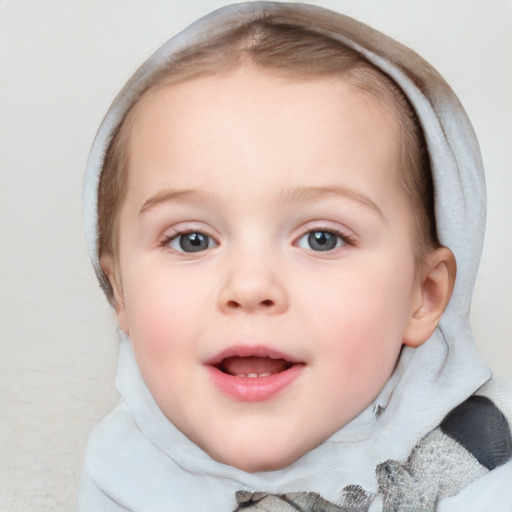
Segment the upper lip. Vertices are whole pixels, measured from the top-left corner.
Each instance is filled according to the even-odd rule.
[[[231,357],[251,357],[277,359],[281,359],[294,364],[303,364],[303,361],[289,354],[264,345],[254,345],[238,344],[229,347],[223,350],[211,357],[205,360],[203,364],[207,365],[216,366],[221,364],[224,359]]]

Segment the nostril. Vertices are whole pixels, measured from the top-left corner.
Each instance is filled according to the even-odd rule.
[[[244,303],[240,303],[234,300],[229,300],[226,304],[226,306],[230,309],[235,309],[243,307],[245,307]],[[259,305],[265,308],[269,308],[274,306],[275,305],[274,301],[270,299],[266,299],[259,302]],[[252,310],[252,307],[248,308]]]

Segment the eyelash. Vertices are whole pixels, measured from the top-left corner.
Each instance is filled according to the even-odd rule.
[[[355,242],[354,238],[347,234],[335,229],[329,227],[317,226],[312,227],[308,227],[296,240],[295,245],[300,247],[299,242],[307,236],[310,237],[314,233],[326,233],[330,235],[334,235],[338,239],[336,243],[337,245],[340,240],[342,244],[331,249],[320,250],[316,250],[311,248],[305,248],[314,252],[331,252],[344,246],[354,246]]]
[[[160,243],[161,247],[186,255],[192,255],[196,253],[202,253],[219,245],[213,237],[200,230],[192,229],[181,231],[177,231],[164,237]],[[344,246],[351,246],[355,245],[355,240],[350,236],[335,229],[319,226],[307,227],[294,243],[295,246],[300,247],[300,243],[307,235],[309,244],[311,241],[309,239],[313,233],[321,233],[336,236],[336,246],[331,248],[316,250],[310,247],[302,247],[303,248],[315,252],[331,252]],[[192,234],[196,234],[206,238],[209,244],[203,249],[188,251],[184,250],[182,243],[179,241],[182,250],[177,248],[171,247],[172,242],[181,240],[180,238]]]
[[[201,253],[208,249],[212,248],[217,246],[218,244],[213,237],[204,232],[200,230],[194,229],[188,229],[190,230],[179,231],[165,236],[161,242],[161,247],[169,249],[182,254],[191,255],[197,253]],[[171,243],[174,241],[179,241],[181,237],[185,237],[187,235],[191,235],[194,234],[199,235],[208,239],[208,244],[206,248],[196,251],[192,251],[180,250],[176,248],[171,247]],[[181,243],[180,244],[183,250],[183,247]]]

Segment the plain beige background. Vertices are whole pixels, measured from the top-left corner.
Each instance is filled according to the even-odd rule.
[[[0,0],[0,283],[0,511],[46,511],[59,512],[72,511],[86,439],[92,425],[110,410],[117,397],[114,384],[117,345],[114,316],[100,292],[87,257],[81,222],[81,185],[84,166],[95,131],[115,94],[140,63],[168,37],[198,17],[225,3],[217,0]],[[314,2],[363,20],[417,50],[447,78],[467,109],[479,137],[486,166],[489,196],[487,237],[472,313],[475,334],[481,353],[499,376],[512,378],[512,172],[512,3],[508,0],[429,0],[328,0]]]

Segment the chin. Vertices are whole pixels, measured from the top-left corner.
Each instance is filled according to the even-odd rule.
[[[214,454],[210,453],[211,457],[218,462],[231,466],[247,473],[252,473],[274,471],[282,469],[295,461],[309,450],[286,451],[285,453],[270,449],[267,445],[267,449],[263,451],[260,445],[256,445],[253,447],[246,447],[232,450],[228,453],[223,450],[222,454]]]
[[[252,473],[274,471],[282,469],[293,462],[297,458],[289,458],[277,459],[269,456],[268,458],[256,457],[254,459],[236,456],[238,457],[229,458],[224,460],[219,460],[219,462],[229,465],[247,473]]]

